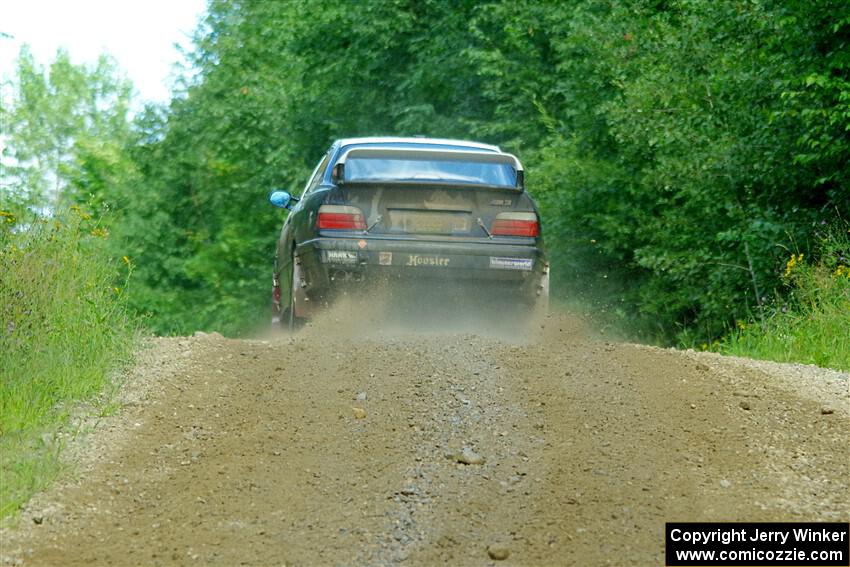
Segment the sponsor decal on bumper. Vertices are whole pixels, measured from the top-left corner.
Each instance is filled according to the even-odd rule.
[[[383,252],[379,252],[378,259],[378,264],[384,266],[388,266],[392,265],[392,252],[381,251]]]
[[[451,259],[437,256],[409,254],[405,266],[440,266],[444,267],[449,265]]]
[[[526,271],[531,271],[533,268],[533,259],[529,258],[494,257],[490,257],[490,268],[493,269],[519,270]]]
[[[340,250],[326,250],[322,251],[324,262],[331,263],[349,265],[357,264],[358,258],[357,252]]]

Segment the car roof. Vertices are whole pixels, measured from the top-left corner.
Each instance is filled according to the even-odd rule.
[[[463,140],[419,137],[358,137],[338,140],[339,147],[362,144],[412,144],[454,146],[485,150],[497,152],[502,152],[498,146]]]

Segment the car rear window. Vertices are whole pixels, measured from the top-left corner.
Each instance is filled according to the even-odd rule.
[[[516,171],[509,164],[489,163],[480,163],[472,161],[458,161],[404,158],[400,159],[352,157],[347,160],[345,168],[345,180],[356,182],[434,182],[494,186],[515,187],[517,182]]]

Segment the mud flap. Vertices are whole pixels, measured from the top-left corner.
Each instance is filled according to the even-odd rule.
[[[272,317],[271,321],[272,325],[279,325],[281,322],[281,294],[279,278],[279,274],[273,272],[272,304]]]
[[[297,256],[293,256],[293,263],[292,296],[292,313],[295,318],[305,318],[313,315],[312,311],[310,301],[307,295],[307,283],[303,276],[301,265],[301,259]]]
[[[538,285],[537,294],[538,298],[536,307],[543,315],[548,314],[550,301],[550,266],[548,262],[544,263],[541,279]]]

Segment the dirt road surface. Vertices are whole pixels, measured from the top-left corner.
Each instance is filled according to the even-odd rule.
[[[123,410],[105,421],[74,450],[77,474],[32,501],[15,526],[2,531],[2,561],[9,564],[62,565],[663,565],[665,521],[759,521],[848,520],[850,513],[847,374],[592,340],[570,318],[554,317],[511,339],[480,332],[400,333],[337,332],[341,324],[332,317],[298,333],[259,340],[230,340],[214,335],[154,340],[125,387]]]

